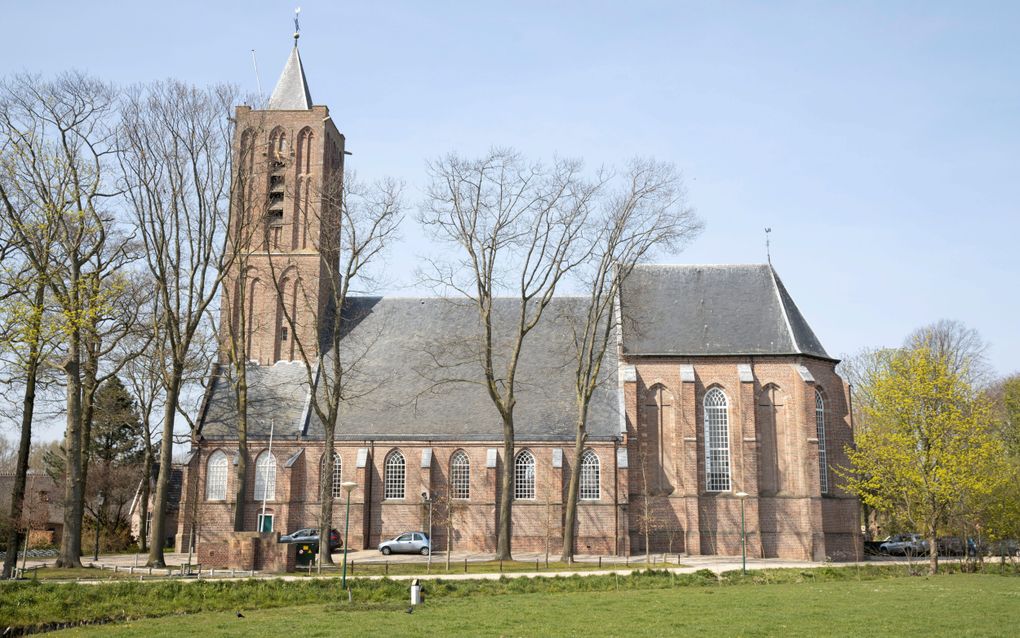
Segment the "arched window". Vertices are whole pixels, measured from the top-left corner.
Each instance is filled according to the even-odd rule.
[[[597,455],[593,450],[589,449],[582,454],[580,477],[579,496],[580,500],[598,500],[600,497],[600,463]]]
[[[450,492],[451,498],[458,499],[468,499],[470,496],[470,462],[466,453],[462,450],[458,450],[452,455],[450,463]]]
[[[706,488],[709,491],[727,491],[731,490],[730,481],[729,440],[728,433],[728,402],[726,396],[720,388],[713,388],[706,393],[704,400],[705,448]]]
[[[384,499],[401,499],[405,498],[405,460],[400,451],[394,450],[387,457],[385,461],[384,474]]]
[[[523,450],[515,457],[514,478],[514,499],[536,499],[535,480],[535,459],[531,452],[527,450]]]
[[[824,399],[820,391],[816,387],[815,392],[815,407],[816,427],[818,442],[818,451],[820,486],[822,495],[828,493],[827,460],[825,432],[825,404]]]
[[[275,458],[267,451],[265,451],[257,457],[255,468],[255,481],[254,498],[257,501],[268,500],[275,500],[275,490],[276,468]]]
[[[343,493],[342,482],[342,463],[340,455],[334,452],[332,466],[331,468],[328,462],[328,457],[325,453],[322,458],[322,474],[330,472],[331,480],[331,495],[333,499],[341,498]]]
[[[206,487],[206,496],[207,500],[226,500],[227,483],[228,461],[226,454],[221,451],[217,450],[210,456],[207,464]]]

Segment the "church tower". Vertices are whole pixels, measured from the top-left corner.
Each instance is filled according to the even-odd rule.
[[[322,335],[318,319],[332,310],[330,290],[339,260],[339,214],[341,202],[345,140],[331,119],[327,106],[313,106],[297,43],[299,34],[294,32],[294,47],[265,109],[237,106],[233,150],[234,166],[228,246],[228,267],[221,313],[224,341],[239,355],[262,365],[302,360],[302,352],[311,361],[320,354]]]

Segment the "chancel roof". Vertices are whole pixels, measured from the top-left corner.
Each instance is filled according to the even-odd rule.
[[[777,355],[800,354],[825,358],[829,356],[795,304],[771,265],[650,265],[636,267],[622,287],[623,350],[626,356],[645,355],[698,356],[713,355]]]

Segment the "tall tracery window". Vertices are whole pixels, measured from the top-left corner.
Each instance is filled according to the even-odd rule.
[[[822,495],[828,493],[827,460],[825,432],[825,404],[823,396],[819,390],[815,388],[815,406],[816,428],[818,443],[818,451],[820,486]]]
[[[258,501],[267,500],[275,500],[276,463],[274,458],[268,450],[258,456],[255,465],[255,480],[254,499]]]
[[[593,450],[589,449],[582,454],[579,491],[579,498],[582,500],[598,500],[600,497],[600,463],[597,455]]]
[[[730,472],[728,418],[728,402],[725,394],[720,388],[713,388],[706,393],[704,400],[705,448],[706,488],[709,491],[727,491],[731,490],[730,479]]]
[[[210,456],[207,464],[206,485],[206,496],[207,500],[226,500],[228,461],[226,454],[221,451],[217,450]]]
[[[404,457],[400,451],[394,450],[387,457],[385,461],[384,474],[384,499],[401,499],[405,498],[405,478],[406,474],[405,461]]]
[[[342,463],[340,455],[334,452],[332,466],[331,468],[328,462],[328,456],[324,454],[322,461],[322,473],[330,472],[331,480],[331,495],[333,499],[341,498],[343,494],[342,481]]]
[[[536,499],[535,478],[535,459],[531,452],[527,450],[522,450],[515,459],[514,473],[514,499]]]
[[[468,499],[470,496],[470,462],[466,453],[462,450],[458,450],[452,455],[450,463],[450,487],[451,497],[455,499]]]

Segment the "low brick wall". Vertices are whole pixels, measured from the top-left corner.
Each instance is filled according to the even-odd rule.
[[[196,545],[197,562],[205,568],[232,569],[247,571],[254,570],[274,572],[291,572],[295,571],[296,553],[297,545],[279,543],[279,533],[237,532],[219,532],[199,535]]]

